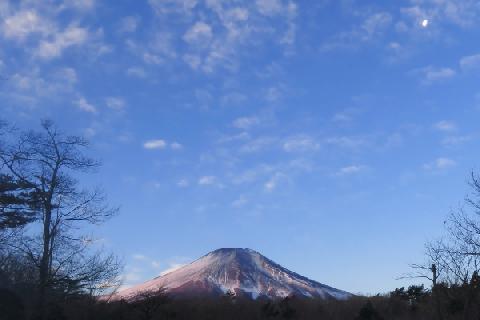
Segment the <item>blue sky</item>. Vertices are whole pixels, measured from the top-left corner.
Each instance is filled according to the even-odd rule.
[[[478,169],[480,98],[479,78],[480,64],[480,3],[471,0],[339,1],[254,0],[250,1],[196,0],[104,1],[98,0],[1,1],[0,6],[0,115],[22,128],[38,127],[39,119],[52,118],[65,132],[86,135],[92,142],[91,152],[104,163],[100,171],[86,179],[84,183],[103,185],[112,204],[121,206],[120,215],[95,232],[106,248],[124,257],[126,285],[135,284],[220,247],[250,247],[290,269],[324,283],[353,292],[373,293],[386,291],[409,283],[394,279],[409,271],[408,264],[421,261],[424,242],[442,234],[443,219],[463,198],[468,189],[466,182],[469,170]]]

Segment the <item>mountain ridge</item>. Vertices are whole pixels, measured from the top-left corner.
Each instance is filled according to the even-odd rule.
[[[347,299],[353,295],[348,292],[334,288],[313,280],[287,269],[256,251],[248,248],[221,248],[210,252],[189,264],[167,273],[154,278],[142,284],[123,290],[115,295],[113,299],[134,299],[143,292],[163,288],[169,294],[175,296],[219,296],[229,292],[239,296],[244,296],[255,299],[262,297],[271,299],[282,298],[289,296],[315,297],[325,299]]]

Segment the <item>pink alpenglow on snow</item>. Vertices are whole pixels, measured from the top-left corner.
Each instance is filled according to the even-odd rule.
[[[226,248],[213,251],[193,262],[176,270],[136,286],[124,290],[114,295],[113,300],[123,299],[128,300],[133,300],[143,292],[152,291],[162,288],[170,295],[175,296],[220,296],[232,291],[235,295],[256,299],[260,297],[274,299],[290,296],[313,297],[325,299],[348,299],[352,294],[314,281],[288,270],[257,252],[251,249],[233,248]]]

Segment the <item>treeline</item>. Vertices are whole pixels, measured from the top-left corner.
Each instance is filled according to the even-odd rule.
[[[425,289],[421,286],[412,286],[407,289],[400,288],[388,294],[369,297],[354,297],[346,301],[314,299],[290,297],[276,301],[243,299],[230,296],[206,299],[173,299],[162,293],[153,294],[136,301],[116,301],[110,302],[94,300],[85,295],[70,296],[52,306],[50,319],[93,320],[154,320],[167,319],[190,320],[236,320],[291,319],[316,320],[322,319],[341,320],[345,319],[358,320],[391,320],[466,319],[479,319],[480,313],[480,301],[475,299],[467,317],[464,313],[464,307],[467,298],[465,288],[440,288],[439,293],[441,308],[440,318],[437,308],[437,302],[431,291]],[[11,319],[24,319],[19,316]],[[22,314],[18,311],[17,316]]]

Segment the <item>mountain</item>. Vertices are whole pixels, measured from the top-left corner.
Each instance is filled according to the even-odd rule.
[[[147,291],[152,291],[159,288],[163,288],[172,296],[220,296],[230,291],[239,296],[246,296],[254,299],[261,297],[274,299],[289,296],[317,297],[325,299],[346,299],[352,296],[350,293],[330,287],[302,276],[287,269],[251,249],[233,248],[224,248],[213,251],[193,262],[176,270],[136,286],[123,290],[115,295],[113,299],[133,299],[141,293]]]

